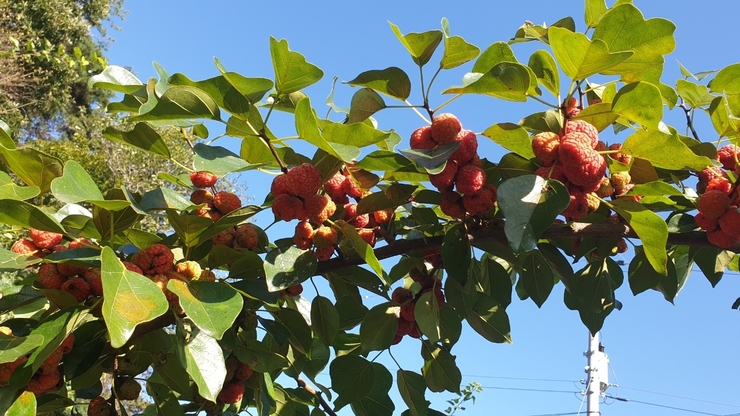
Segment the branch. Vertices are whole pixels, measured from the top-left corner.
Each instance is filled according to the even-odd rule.
[[[696,131],[694,127],[692,119],[690,114],[691,110],[687,107],[683,101],[682,102],[679,107],[683,109],[684,110],[687,121],[687,127],[691,130],[692,134],[692,135],[696,140],[700,140]]]
[[[309,393],[315,395],[318,399],[321,406],[325,413],[331,416],[337,416],[337,414],[333,411],[331,407],[325,400],[322,395],[322,392],[315,389],[309,385],[299,376],[296,379],[296,381],[300,387],[304,389]]]

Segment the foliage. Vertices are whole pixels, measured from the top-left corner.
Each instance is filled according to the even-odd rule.
[[[446,19],[441,30],[405,34],[392,23],[391,28],[421,71],[446,71],[473,64],[459,85],[441,90],[456,100],[471,93],[514,102],[537,100],[545,107],[516,124],[497,121],[481,134],[511,152],[497,160],[479,159],[459,120],[433,106],[433,76],[414,89],[406,71],[398,67],[364,71],[347,84],[356,91],[346,112],[329,100],[338,120],[326,119],[303,90],[323,77],[323,71],[283,41],[269,38],[274,75],[252,78],[227,70],[216,60],[217,76],[198,81],[157,68],[161,78],[144,83],[123,67],[109,66],[89,80],[89,87],[122,94],[107,110],[128,115],[131,124],[104,126],[102,136],[164,160],[192,166],[193,175],[161,175],[170,184],[134,192],[129,187],[102,183],[81,164],[19,145],[0,130],[1,165],[16,177],[0,173],[0,223],[37,231],[0,253],[1,270],[25,270],[28,276],[3,292],[2,367],[10,375],[0,390],[0,408],[42,413],[71,406],[74,400],[98,396],[103,372],[124,380],[152,368],[145,390],[155,401],[143,414],[233,414],[252,407],[262,414],[331,414],[348,406],[356,414],[391,415],[398,405],[388,395],[394,383],[411,415],[441,414],[428,406],[427,391],[461,394],[455,408],[478,391],[473,385],[463,390],[454,352],[464,323],[493,343],[511,343],[508,307],[514,295],[542,306],[562,281],[565,303],[593,333],[601,329],[607,316],[622,305],[614,293],[626,280],[613,256],[633,245],[635,253],[625,277],[634,294],[655,289],[671,302],[696,264],[714,286],[735,262],[740,234],[737,206],[738,150],[713,143],[734,142],[740,135],[740,64],[698,77],[688,71],[674,86],[661,81],[665,55],[673,51],[675,25],[664,19],[647,19],[629,1],[607,8],[604,1],[585,0],[586,33],[576,32],[573,18],[564,18],[549,27],[524,25],[509,42],[496,42],[482,49],[451,33]],[[413,134],[408,149],[395,150],[403,140],[395,132],[377,129],[371,116],[389,107],[385,100],[397,100],[432,125]],[[257,169],[274,173],[271,193],[258,205],[248,205],[211,182],[235,171],[261,176]],[[398,368],[396,375],[370,357],[393,349],[400,342],[420,347],[421,372]],[[175,126],[192,140],[193,160],[180,160],[159,127]],[[248,221],[270,208],[278,221],[302,220],[291,237]],[[300,144],[275,135],[269,126],[276,110],[292,114]],[[221,123],[226,135],[241,139],[239,155],[208,141],[210,130]],[[691,120],[707,114],[720,140],[701,142]],[[691,137],[663,122],[666,109],[685,113]],[[524,63],[516,59],[511,45],[537,41],[544,45]],[[172,231],[163,236],[144,231],[141,224],[145,218],[166,219]],[[607,129],[630,132],[623,144],[607,148],[597,136]],[[41,389],[40,382],[61,363],[65,383]],[[311,299],[302,296],[302,283],[329,288]],[[32,202],[49,195],[65,205],[55,208]],[[332,386],[321,386],[314,378],[328,367]],[[385,298],[379,303],[367,303],[361,289]],[[284,387],[291,377],[301,388]],[[395,258],[390,270],[381,260]],[[551,146],[562,146],[550,160]]]

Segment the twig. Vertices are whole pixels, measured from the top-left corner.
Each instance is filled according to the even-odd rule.
[[[324,399],[321,391],[318,391],[311,386],[306,383],[299,375],[296,379],[298,386],[304,389],[309,393],[315,395],[319,401],[321,407],[325,413],[331,416],[338,416],[332,409],[330,405]]]
[[[699,141],[698,133],[695,130],[691,116],[691,112],[692,110],[688,108],[682,100],[681,104],[678,106],[684,110],[687,121],[687,126],[690,130],[694,138]]]

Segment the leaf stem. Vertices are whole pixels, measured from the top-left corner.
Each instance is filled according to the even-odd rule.
[[[319,401],[321,407],[327,415],[334,416],[338,416],[333,410],[329,404],[324,399],[321,391],[318,391],[314,388],[310,386],[299,376],[295,378],[295,379],[299,387],[303,388],[305,390],[309,393],[316,396]]]
[[[417,113],[417,115],[428,124],[431,125],[431,121],[426,118],[417,108],[419,106],[414,106],[407,100],[403,101],[407,104],[407,106]],[[426,106],[424,107],[420,107],[423,108],[427,108]]]
[[[421,65],[419,65],[419,69],[421,88],[423,101],[425,106],[429,105],[428,104],[428,97],[425,93],[423,70]]]
[[[537,101],[554,109],[559,109],[559,107],[558,105],[554,105],[550,103],[535,96],[529,95],[527,96]]]
[[[390,349],[389,347],[388,352],[390,356],[397,366],[398,366],[399,370],[403,370],[402,366],[400,365],[393,355]]]
[[[686,117],[687,123],[687,128],[689,128],[691,132],[693,137],[697,140],[700,141],[698,134],[694,127],[692,115],[693,110],[686,106],[686,105],[683,99],[681,99],[681,104],[678,106],[683,109]]]
[[[426,94],[425,97],[425,103],[429,102],[428,101],[428,97],[430,96],[432,85],[434,82],[437,76],[441,73],[442,67],[440,66],[435,73],[430,82],[427,88]]]
[[[432,113],[435,113],[444,107],[462,96],[462,94],[458,94],[453,97],[449,99],[433,110],[432,109]]]

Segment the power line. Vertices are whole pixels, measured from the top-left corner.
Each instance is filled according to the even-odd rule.
[[[618,387],[630,390],[636,391],[653,394],[664,396],[693,401],[711,404],[724,406],[736,408],[740,408],[740,406],[736,405],[718,402],[700,399],[693,398],[677,395],[652,391],[648,390],[644,390],[635,388],[627,387],[619,385]]]
[[[534,378],[512,377],[495,376],[475,375],[464,375],[464,377],[469,378],[497,379],[512,380],[530,381],[551,382],[564,382],[571,383],[575,380],[555,379]]]
[[[606,397],[616,400],[616,401],[637,403],[651,406],[664,408],[686,412],[690,413],[706,415],[713,416],[722,416],[722,415],[695,410],[660,404],[653,403],[630,399],[608,395]]]
[[[566,413],[551,413],[535,415],[527,415],[530,416],[563,416],[576,415],[579,413],[575,412],[568,412]]]
[[[480,386],[484,389],[510,390],[519,391],[537,392],[554,393],[567,393],[569,394],[578,393],[571,390],[559,390],[541,389],[519,388],[510,387],[496,386]]]

